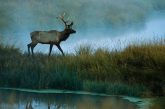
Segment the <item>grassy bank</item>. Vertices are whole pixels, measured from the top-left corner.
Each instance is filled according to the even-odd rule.
[[[135,96],[144,96],[161,95],[165,95],[165,44],[162,40],[161,42],[144,44],[136,45],[131,45],[121,51],[113,50],[115,51],[109,51],[103,48],[95,50],[88,46],[86,47],[80,47],[76,50],[76,54],[68,54],[64,57],[60,55],[56,54],[49,57],[45,54],[39,53],[32,57],[28,57],[26,53],[22,54],[19,49],[9,46],[0,45],[0,87],[15,87],[19,88],[40,89],[57,89],[78,90],[95,92],[100,93],[115,94]]]

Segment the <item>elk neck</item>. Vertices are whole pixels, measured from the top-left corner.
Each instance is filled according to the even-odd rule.
[[[69,36],[71,34],[69,30],[68,32],[68,29],[64,29],[64,30],[59,33],[61,33],[60,37],[60,41],[65,41]]]

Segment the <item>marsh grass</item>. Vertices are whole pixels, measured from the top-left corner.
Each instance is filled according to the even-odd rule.
[[[75,54],[68,54],[64,57],[58,54],[54,54],[48,58],[47,54],[37,53],[32,57],[28,57],[26,53],[21,53],[19,49],[18,49],[13,46],[8,46],[0,45],[0,87],[15,87],[19,88],[40,89],[58,89],[79,90],[95,92],[101,93],[126,95],[137,96],[143,96],[160,95],[164,94],[165,85],[165,44],[163,40],[157,42],[144,43],[140,44],[134,44],[130,45],[124,49],[119,51],[115,50],[111,51],[101,48],[94,50],[89,46],[81,46],[77,49]]]

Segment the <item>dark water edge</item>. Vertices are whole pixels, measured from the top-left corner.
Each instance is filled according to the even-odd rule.
[[[29,90],[28,92],[15,90],[5,89],[4,90],[0,89],[0,109],[32,109],[29,107],[33,107],[33,109],[76,109],[138,109],[138,106],[134,103],[133,103],[128,100],[122,98],[124,97],[118,96],[110,96],[93,94],[89,94],[81,93],[83,94],[73,93],[64,93],[59,91],[58,93],[53,92],[49,93],[51,91],[48,91],[44,93],[30,92]]]
[[[152,105],[151,104],[150,109],[165,109],[165,97],[161,97],[153,99],[151,103]]]
[[[123,98],[126,99],[130,101],[131,102],[136,103],[134,104],[138,105],[138,109],[165,109],[165,97],[164,96],[160,97],[146,98],[142,98],[130,97],[127,96]]]

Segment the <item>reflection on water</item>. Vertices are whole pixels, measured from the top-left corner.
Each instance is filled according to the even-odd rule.
[[[0,109],[137,109],[137,106],[131,103],[130,102],[119,97],[107,97],[83,95],[69,94],[44,94],[30,93],[15,91],[0,90]]]

